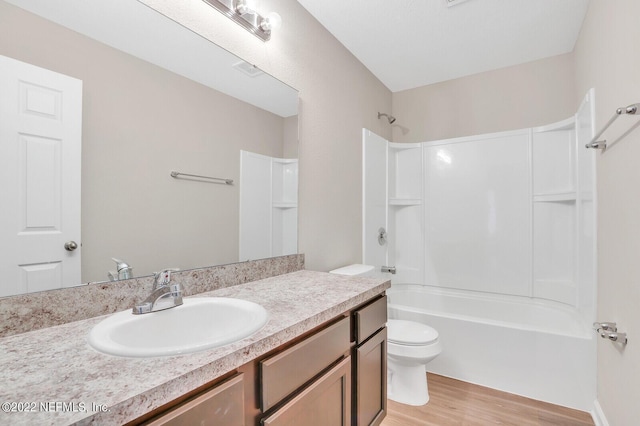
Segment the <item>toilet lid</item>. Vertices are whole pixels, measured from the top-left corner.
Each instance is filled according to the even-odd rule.
[[[387,323],[387,341],[394,343],[408,345],[424,345],[434,343],[438,338],[438,332],[434,329],[426,325],[414,321],[398,320],[390,319]]]

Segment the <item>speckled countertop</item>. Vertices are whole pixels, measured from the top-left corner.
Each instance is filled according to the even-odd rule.
[[[92,327],[107,316],[98,317],[25,333],[0,339],[0,405],[0,425],[59,425],[76,424],[119,425],[132,420],[264,354],[377,295],[389,287],[389,282],[382,279],[352,278],[311,271],[300,271],[200,294],[198,296],[235,297],[259,303],[268,310],[270,317],[264,328],[250,337],[228,345],[197,353],[169,357],[151,358],[124,358],[101,354],[88,345],[87,336]]]

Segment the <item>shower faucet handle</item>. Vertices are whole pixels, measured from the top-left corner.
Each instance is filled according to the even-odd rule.
[[[384,227],[380,227],[378,231],[378,244],[382,246],[387,243],[387,233]]]

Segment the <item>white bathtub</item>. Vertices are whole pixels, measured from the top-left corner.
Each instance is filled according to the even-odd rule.
[[[592,411],[596,397],[595,369],[596,365],[595,334],[586,324],[581,324],[578,316],[572,311],[538,302],[532,302],[495,296],[481,296],[459,292],[447,292],[420,285],[394,284],[387,292],[389,299],[389,318],[418,321],[437,329],[444,349],[438,357],[427,365],[427,370],[434,373],[560,405],[587,411]]]

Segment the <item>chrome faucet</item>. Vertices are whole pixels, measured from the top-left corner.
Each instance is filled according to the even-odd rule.
[[[396,267],[394,266],[382,266],[381,268],[381,272],[386,273],[396,274]]]
[[[178,306],[183,304],[182,295],[183,289],[180,284],[171,284],[171,272],[175,272],[179,269],[167,269],[154,274],[154,283],[152,293],[140,304],[135,306],[132,311],[134,315],[149,313],[171,308]]]
[[[133,271],[132,273],[133,268],[122,260],[114,258],[111,259],[116,263],[116,268],[117,272],[109,271],[108,274],[110,281],[116,281],[124,279],[128,279],[133,278]]]

